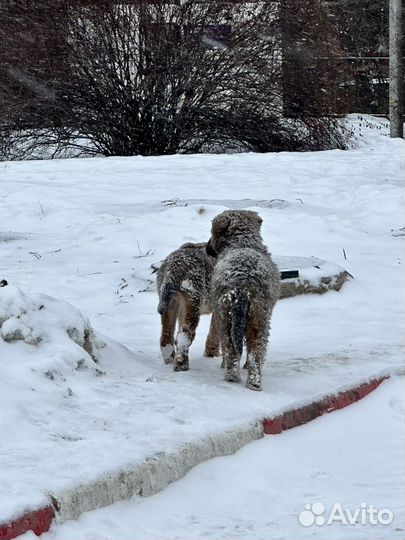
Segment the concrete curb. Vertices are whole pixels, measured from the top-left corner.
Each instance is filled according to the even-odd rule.
[[[152,495],[162,490],[169,484],[183,477],[191,468],[209,459],[232,454],[248,443],[261,438],[266,434],[278,434],[285,430],[302,425],[320,416],[347,406],[363,398],[375,389],[395,372],[381,372],[366,380],[360,381],[354,385],[329,394],[317,397],[304,404],[293,405],[273,416],[215,435],[205,437],[195,442],[182,445],[176,453],[159,452],[138,465],[134,465],[93,482],[59,493],[49,494],[49,504],[26,513],[7,523],[0,523],[0,540],[10,540],[28,531],[32,531],[37,535],[47,532],[54,520],[61,522],[77,519],[82,513],[106,506],[122,500],[128,499],[134,495],[143,496]]]
[[[171,483],[181,478],[192,468],[202,462],[212,458],[232,454],[251,441],[264,437],[262,421],[258,421],[254,423],[238,427],[221,434],[205,437],[195,442],[182,445],[176,453],[167,453],[161,452],[147,459],[141,464],[130,467],[126,470],[108,476],[100,480],[63,492],[52,497],[58,512],[58,516],[61,521],[76,519],[84,512],[112,504],[118,501],[128,499],[134,495],[149,496],[159,492]]]

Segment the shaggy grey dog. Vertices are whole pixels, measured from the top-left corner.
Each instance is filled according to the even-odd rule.
[[[225,381],[240,382],[240,359],[242,355],[244,341],[246,342],[248,371],[246,385],[248,389],[261,390],[262,384],[262,365],[265,359],[272,312],[280,293],[280,274],[261,238],[260,229],[262,220],[256,212],[243,210],[228,210],[215,217],[212,223],[212,234],[207,246],[207,253],[218,258],[212,276],[210,300],[218,328],[225,370]]]
[[[174,362],[174,371],[184,371],[189,369],[189,348],[194,339],[197,326],[199,322],[200,314],[211,312],[208,295],[215,259],[208,255],[206,249],[206,243],[186,243],[172,253],[164,260],[157,273],[157,285],[159,296],[158,312],[161,316],[162,329],[160,341],[160,346],[163,358],[166,364]],[[205,356],[219,356],[219,340],[214,320],[212,318],[210,328],[205,347]],[[178,322],[178,333],[174,341],[174,334],[177,320]]]

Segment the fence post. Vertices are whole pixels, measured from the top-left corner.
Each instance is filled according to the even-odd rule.
[[[404,95],[403,88],[403,52],[402,23],[403,16],[402,11],[402,0],[389,0],[389,107],[390,129],[390,138],[403,137],[403,99]]]

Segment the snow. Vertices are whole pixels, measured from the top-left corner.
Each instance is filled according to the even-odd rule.
[[[166,345],[160,347],[162,355],[163,358],[165,362],[169,363],[171,358],[171,356],[175,348],[173,345]]]
[[[16,329],[18,310],[31,314],[17,322],[23,338],[10,343],[0,338],[0,415],[3,435],[0,444],[0,522],[45,501],[47,492],[64,489],[139,461],[159,451],[176,449],[180,444],[267,415],[318,394],[402,364],[404,307],[399,291],[403,291],[403,238],[391,234],[403,226],[403,140],[389,140],[384,134],[385,128],[366,132],[353,150],[328,152],[77,159],[1,163],[0,168],[0,234],[1,278],[10,282],[0,292],[14,300],[6,309],[11,331]],[[249,208],[260,211],[264,239],[273,254],[289,257],[318,257],[348,270],[356,279],[347,282],[341,291],[282,300],[276,305],[261,394],[249,391],[242,385],[224,383],[219,359],[202,358],[210,317],[203,316],[190,352],[190,372],[176,373],[163,362],[159,348],[160,321],[157,312],[157,292],[150,266],[184,243],[209,240],[212,217],[229,207]],[[72,323],[80,328],[90,320],[97,344],[97,368],[65,331]],[[74,369],[75,362],[84,357],[88,370]],[[59,370],[62,376],[46,377],[49,370]],[[35,345],[35,336],[44,338]]]
[[[44,535],[44,540],[97,539],[198,539],[215,538],[284,539],[289,538],[352,539],[403,538],[405,525],[403,503],[405,494],[403,457],[405,449],[403,434],[404,416],[404,378],[398,377],[385,382],[373,393],[348,408],[330,414],[298,428],[248,444],[233,456],[217,458],[196,467],[183,478],[160,493],[146,499],[136,498],[85,514],[77,521],[53,526],[50,533]],[[364,511],[350,524],[348,515],[372,507],[379,511],[386,510],[385,519],[392,522],[374,524]],[[344,521],[336,519],[329,524],[324,523],[333,515],[333,505],[341,505]],[[303,515],[308,504],[322,518],[319,525],[313,523],[314,514]],[[32,533],[23,538],[35,538]]]
[[[184,351],[184,352],[188,351],[189,347],[191,343],[189,338],[187,334],[184,332],[179,332],[176,337],[177,346],[180,353]]]
[[[194,289],[192,283],[188,280],[183,280],[181,284],[181,287],[187,291],[193,291]]]
[[[104,345],[96,342],[90,323],[77,309],[63,301],[54,299],[45,295],[33,294],[29,296],[18,287],[10,285],[0,288],[0,336],[5,342],[10,343],[21,341],[29,345],[39,345],[43,348],[47,345],[52,346],[64,346],[66,340],[70,346],[74,343],[82,350],[77,351],[81,357],[78,362],[87,368],[90,364],[94,367],[97,360],[97,348]],[[50,357],[58,356],[58,350],[51,350]],[[61,329],[63,334],[53,335]],[[71,357],[75,353],[70,352],[67,356]],[[12,350],[8,350],[12,355]]]

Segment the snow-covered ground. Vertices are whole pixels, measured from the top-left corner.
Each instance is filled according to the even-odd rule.
[[[296,153],[81,159],[0,163],[0,279],[5,279],[31,302],[43,294],[65,300],[89,317],[99,345],[97,369],[77,369],[67,359],[78,344],[58,341],[52,348],[46,338],[36,345],[20,341],[9,343],[0,338],[0,418],[2,433],[0,444],[0,521],[45,501],[46,492],[70,487],[161,451],[176,449],[179,444],[274,412],[296,400],[301,400],[402,363],[404,327],[403,214],[404,141],[387,139],[386,129],[365,131],[357,147],[349,151]],[[260,394],[223,382],[219,359],[202,358],[209,317],[203,316],[196,340],[191,349],[191,371],[177,374],[162,362],[158,344],[160,320],[156,312],[157,300],[151,266],[185,241],[203,241],[209,238],[211,220],[216,214],[229,207],[257,209],[263,218],[263,237],[273,253],[286,256],[316,256],[343,266],[356,278],[345,285],[340,293],[292,298],[278,302],[273,318],[270,345],[264,372],[264,391]],[[52,378],[46,375],[53,367],[58,370]]]
[[[404,381],[402,376],[384,383],[373,393],[360,402],[301,427],[248,444],[233,456],[218,458],[197,466],[182,479],[158,494],[146,499],[137,498],[83,515],[77,522],[68,522],[60,526],[54,526],[44,540],[73,540],[186,539],[231,538],[254,539],[287,539],[313,538],[374,540],[378,538],[403,539],[405,527],[404,520],[405,481],[403,457],[405,449],[403,433],[404,418]],[[35,539],[34,534],[23,537]],[[305,505],[312,505],[309,512]]]

